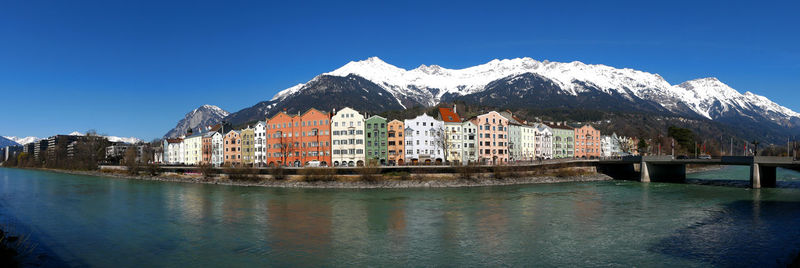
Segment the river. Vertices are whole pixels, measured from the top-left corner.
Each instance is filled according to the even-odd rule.
[[[125,267],[323,266],[338,267],[369,266],[672,266],[702,267],[715,266],[779,266],[791,261],[800,249],[800,173],[779,168],[779,188],[754,190],[744,187],[748,171],[746,167],[732,167],[690,175],[692,183],[682,184],[615,181],[437,189],[286,189],[145,181],[72,175],[41,171],[0,168],[0,223],[14,225],[28,233],[39,246],[36,254],[48,254],[46,265]],[[722,185],[701,185],[704,181]]]

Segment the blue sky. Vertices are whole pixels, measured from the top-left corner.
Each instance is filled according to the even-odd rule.
[[[632,68],[660,74],[672,84],[713,75],[741,92],[748,90],[765,96],[796,111],[800,109],[800,1],[773,2],[763,1],[626,1],[548,1],[544,2],[462,1],[452,3],[436,1],[364,2],[234,1],[4,1],[0,3],[0,96],[4,112],[0,119],[0,136],[42,136],[91,129],[115,136],[134,136],[148,140],[165,134],[186,113],[203,104],[213,104],[232,112],[271,98],[278,91],[355,60],[375,56],[407,70],[428,63],[456,69],[484,63],[496,58],[531,57],[538,60],[572,61]]]

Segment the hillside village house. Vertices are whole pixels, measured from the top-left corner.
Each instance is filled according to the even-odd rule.
[[[387,153],[388,149],[387,140],[387,119],[380,116],[374,115],[365,120],[365,142],[366,160],[368,164],[387,165]]]
[[[464,138],[463,131],[463,124],[457,112],[456,106],[454,104],[453,108],[449,108],[443,107],[439,108],[439,120],[443,122],[445,132],[443,136],[446,140],[445,151],[445,162],[448,163],[458,164],[463,163],[464,148],[463,139]]]
[[[336,113],[331,119],[333,125],[331,126],[332,138],[332,160],[334,166],[362,166],[365,160],[364,127],[364,116],[357,111],[348,107],[346,107]]]
[[[387,123],[387,139],[388,161],[388,165],[404,165],[405,148],[404,143],[405,143],[404,134],[404,122],[396,119]]]
[[[443,137],[444,133],[443,123],[426,114],[423,114],[412,119],[408,119],[404,121],[405,129],[405,136],[406,142],[405,146],[406,152],[406,159],[412,164],[439,164],[444,163],[444,152],[446,144],[445,138]]]
[[[236,130],[230,130],[224,137],[224,142],[223,146],[224,150],[224,164],[226,165],[241,166],[241,145],[240,132]]]
[[[496,111],[492,111],[470,119],[474,124],[478,126],[478,163],[495,165],[507,163],[508,159],[507,143],[508,141],[508,120]]]
[[[601,137],[600,132],[588,124],[575,129],[575,158],[588,159],[593,159],[601,157]]]
[[[255,156],[254,163],[258,166],[262,166],[266,165],[266,148],[267,142],[266,125],[266,121],[259,121],[255,124],[254,129],[255,138],[254,141],[254,158]]]

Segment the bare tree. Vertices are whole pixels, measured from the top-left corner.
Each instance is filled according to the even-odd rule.
[[[450,149],[448,145],[450,145],[450,137],[455,131],[454,129],[452,134],[443,123],[439,125],[441,126],[437,127],[431,128],[431,131],[433,131],[435,149],[440,149],[443,153],[443,159],[446,164],[448,161],[448,153]]]

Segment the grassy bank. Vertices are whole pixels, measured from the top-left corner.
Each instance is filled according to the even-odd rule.
[[[244,168],[236,169],[226,169],[219,173],[206,172],[180,173],[162,173],[154,175],[147,172],[138,172],[134,174],[124,170],[82,171],[76,171],[52,169],[44,169],[49,171],[73,174],[116,178],[176,182],[248,186],[297,188],[413,188],[436,187],[463,187],[547,183],[612,180],[611,178],[584,167],[572,168],[544,169],[531,171],[523,171],[517,170],[513,167],[503,167],[483,168],[467,167],[459,168],[457,173],[420,173],[398,172],[381,173],[377,168],[366,167],[351,170],[350,174],[338,174],[336,170],[331,168],[311,168],[299,170],[291,175],[284,169],[271,169],[268,174],[262,174],[253,169]]]

